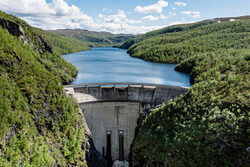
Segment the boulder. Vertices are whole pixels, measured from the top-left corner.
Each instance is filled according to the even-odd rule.
[[[113,167],[129,167],[129,162],[125,161],[120,161],[116,160],[116,162],[115,160],[112,166]]]

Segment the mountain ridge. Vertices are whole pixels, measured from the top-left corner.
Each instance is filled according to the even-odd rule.
[[[114,46],[118,47],[124,42],[127,40],[135,37],[135,35],[129,34],[114,34],[109,32],[101,31],[92,31],[81,29],[59,29],[57,30],[45,30],[48,32],[61,35],[66,37],[70,37],[85,43],[90,47],[97,47]]]
[[[147,38],[163,34],[168,33],[174,32],[181,31],[184,29],[188,29],[190,25],[191,28],[193,24],[196,24],[197,26],[202,25],[209,24],[213,24],[219,21],[225,22],[226,21],[230,21],[230,19],[250,19],[250,15],[245,15],[247,16],[230,17],[209,19],[201,21],[200,21],[193,23],[179,24],[165,27],[154,31],[148,32],[144,34],[138,35],[138,37],[133,39],[131,39],[123,43],[120,47],[120,48],[125,49],[129,49],[129,47],[136,43],[137,43]]]

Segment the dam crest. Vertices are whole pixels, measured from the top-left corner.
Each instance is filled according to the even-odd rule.
[[[187,92],[189,88],[156,84],[140,83],[124,83],[115,82],[111,83],[98,83],[82,84],[68,85],[64,86],[64,91],[70,96],[76,100],[82,110],[88,126],[92,134],[93,141],[96,148],[106,159],[109,163],[115,160],[129,160],[130,145],[132,144],[135,134],[135,130],[137,126],[137,121],[141,115],[147,114],[152,109],[167,101]]]

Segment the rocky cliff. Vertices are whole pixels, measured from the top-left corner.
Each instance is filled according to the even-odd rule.
[[[41,54],[43,54],[47,52],[52,53],[53,53],[53,50],[51,44],[44,38],[40,35],[32,31],[32,27],[31,27],[28,25],[24,25],[20,22],[16,21],[18,20],[13,19],[13,21],[8,19],[0,18],[0,26],[4,29],[5,29],[11,34],[21,39],[24,44],[28,44],[30,45]],[[28,33],[29,31],[29,35]]]

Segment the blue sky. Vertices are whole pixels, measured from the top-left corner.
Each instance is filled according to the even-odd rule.
[[[0,0],[0,9],[9,13],[14,14],[22,18],[32,25],[44,29],[58,29],[69,28],[74,29],[78,28],[99,31],[107,31],[115,33],[132,33],[136,34],[143,33],[171,25],[176,24],[195,22],[202,20],[223,17],[250,15],[250,0],[10,0]]]

